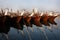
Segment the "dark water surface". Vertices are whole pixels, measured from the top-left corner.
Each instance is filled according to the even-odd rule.
[[[23,29],[24,33],[22,33],[21,29],[18,34],[18,32],[17,29],[13,28],[10,28],[10,30],[8,34],[9,40],[60,40],[60,17],[57,17],[55,20],[55,21],[57,24],[57,26],[58,28],[55,27],[55,25],[51,25],[52,29],[50,30],[45,27],[47,26],[42,27],[45,29],[43,30],[39,29],[39,28],[34,25],[33,24],[32,31],[31,28],[28,27],[28,29],[25,28]],[[2,36],[0,33],[0,40],[3,39],[1,40],[5,40],[5,38],[1,38]]]

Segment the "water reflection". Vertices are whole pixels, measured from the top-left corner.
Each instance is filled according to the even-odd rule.
[[[50,25],[51,29],[48,29],[47,26],[42,25],[44,26],[42,27],[40,27],[33,25],[32,30],[29,26],[28,28],[25,26],[19,29],[14,27],[10,27],[9,29],[7,28],[8,31],[3,32],[7,34],[8,34],[8,39],[11,40],[60,40],[60,34],[59,36],[60,32],[60,17],[57,17],[55,20],[55,21],[57,24],[57,28],[56,30],[55,25]],[[1,33],[0,36],[0,40],[6,40],[6,37],[4,35],[3,38]],[[7,26],[9,25],[3,25],[2,27],[3,29],[3,26],[9,27]],[[0,29],[1,29],[1,28],[0,27]]]

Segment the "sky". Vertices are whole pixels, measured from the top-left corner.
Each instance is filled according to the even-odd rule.
[[[0,0],[0,8],[6,8],[19,9],[29,9],[36,8],[41,10],[45,10],[49,11],[47,10],[54,11],[60,11],[60,0]]]

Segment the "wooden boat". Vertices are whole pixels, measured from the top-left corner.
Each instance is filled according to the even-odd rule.
[[[41,18],[38,14],[34,14],[34,15],[31,20],[32,24],[33,24],[37,26],[42,27],[42,26],[40,22],[40,18]]]
[[[49,25],[48,20],[49,18],[47,14],[43,14],[41,17],[41,18],[40,22],[44,25],[46,26],[50,26],[50,23]]]
[[[54,20],[58,15],[56,13],[54,16],[54,13],[50,13],[49,16],[48,22],[52,24],[58,25],[57,24]]]

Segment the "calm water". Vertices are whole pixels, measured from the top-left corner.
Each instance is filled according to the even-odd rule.
[[[51,25],[52,29],[50,30],[45,27],[47,26],[42,27],[45,29],[43,30],[39,29],[39,28],[34,25],[33,25],[32,29],[28,27],[28,29],[26,28],[23,29],[23,34],[21,30],[20,29],[19,34],[17,30],[18,29],[12,28],[10,28],[10,30],[8,34],[9,40],[60,40],[60,17],[57,17],[55,20],[56,24],[57,22],[57,27],[59,28],[55,28],[55,25]],[[0,33],[0,40],[3,39],[1,40],[5,40],[5,38],[1,38],[2,35]]]

